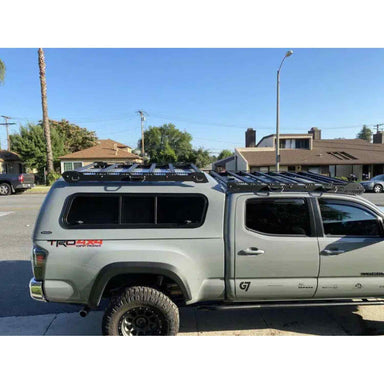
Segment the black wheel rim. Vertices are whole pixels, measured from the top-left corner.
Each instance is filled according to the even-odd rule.
[[[118,329],[121,336],[138,336],[161,335],[166,334],[166,322],[162,313],[155,308],[147,306],[138,306],[129,310],[123,314],[119,321]]]

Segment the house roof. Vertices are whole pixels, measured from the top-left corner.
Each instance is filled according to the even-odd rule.
[[[280,149],[280,165],[324,165],[351,164],[384,164],[384,144],[372,144],[360,139],[336,139],[334,140],[313,140],[313,150],[303,149]],[[254,148],[242,148],[238,150],[241,154],[248,162],[249,166],[266,166],[275,164],[275,149],[259,151]]]
[[[10,151],[4,150],[0,150],[0,162],[11,161],[21,161],[21,159],[17,153]]]
[[[61,160],[70,160],[74,159],[79,160],[102,160],[106,159],[107,160],[116,159],[125,160],[140,159],[141,157],[130,152],[128,152],[129,146],[115,141],[110,139],[104,140],[98,140],[98,144],[92,147],[60,157]]]

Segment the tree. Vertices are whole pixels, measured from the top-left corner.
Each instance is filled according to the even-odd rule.
[[[372,130],[365,125],[364,124],[361,130],[357,135],[357,138],[365,140],[369,142],[371,142],[372,136]]]
[[[43,171],[46,166],[46,142],[44,130],[41,124],[37,124],[35,125],[30,123],[25,126],[20,126],[20,133],[10,135],[11,150],[19,154],[27,167],[32,169],[36,168],[41,177],[43,175]],[[59,167],[59,157],[65,154],[65,148],[64,140],[56,130],[51,131],[51,141],[53,153],[53,161],[58,169]]]
[[[151,161],[157,163],[178,162],[187,161],[192,154],[193,149],[191,143],[192,137],[189,133],[180,131],[181,130],[176,129],[175,125],[170,123],[171,124],[165,124],[159,127],[150,126],[144,133],[145,152],[147,153]],[[138,148],[141,148],[141,139],[138,142]]]
[[[90,131],[85,128],[82,128],[75,124],[69,122],[68,120],[63,119],[60,121],[49,120],[49,124],[51,131],[56,131],[63,138],[65,154],[79,151],[93,146],[97,144],[97,137],[94,131]],[[42,121],[38,124],[42,125]]]
[[[0,84],[4,83],[5,74],[6,68],[4,63],[1,59],[0,62]]]
[[[60,121],[49,121],[54,168],[58,172],[60,168],[60,162],[58,158],[68,153],[85,149],[96,144],[97,138],[94,132],[78,126],[64,119]],[[30,168],[37,168],[41,176],[46,165],[46,145],[43,124],[41,121],[37,124],[30,123],[25,126],[21,126],[18,134],[10,135],[11,150],[17,152],[21,157],[26,165]]]
[[[205,149],[201,147],[196,150],[193,150],[188,159],[188,162],[194,163],[197,167],[201,168],[206,166],[207,165],[211,162],[211,158],[209,153],[207,149],[206,151]]]
[[[39,48],[38,55],[40,78],[41,91],[42,109],[43,118],[42,122],[44,130],[44,134],[46,143],[47,165],[47,169],[48,173],[54,173],[53,158],[50,128],[49,124],[48,111],[47,101],[47,97],[46,74],[45,76],[46,67],[44,53],[42,48]]]
[[[218,156],[218,160],[219,160],[229,157],[233,155],[233,152],[227,149],[223,149],[225,150],[222,150]]]

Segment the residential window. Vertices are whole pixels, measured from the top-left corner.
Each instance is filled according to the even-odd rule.
[[[361,208],[353,204],[333,200],[319,199],[320,209],[323,223],[324,233],[327,236],[377,236],[381,236],[381,230],[379,222],[376,215],[361,206]]]
[[[64,162],[63,164],[63,168],[64,172],[67,171],[71,171],[77,168],[82,167],[82,162]]]
[[[309,139],[296,139],[295,142],[295,148],[298,149],[309,149]]]
[[[207,208],[207,198],[201,195],[177,194],[160,194],[156,195],[150,194],[143,194],[139,195],[129,194],[102,195],[98,194],[77,194],[72,197],[69,206],[68,212],[64,217],[64,225],[72,227],[81,227],[90,226],[93,228],[119,227],[134,228],[153,228],[157,227],[164,228],[195,228],[201,226],[204,221]]]
[[[306,200],[301,198],[294,199],[290,198],[280,198],[274,199],[270,198],[266,199],[262,198],[252,198],[246,201],[246,227],[255,231],[275,235],[295,235],[310,236],[311,232],[310,225],[310,219],[308,205]]]

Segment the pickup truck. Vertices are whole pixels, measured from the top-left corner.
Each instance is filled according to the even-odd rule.
[[[7,174],[0,174],[0,196],[9,195],[13,193],[23,192],[28,189],[33,188],[34,186],[35,179],[33,174],[28,174],[24,173],[18,174],[11,174],[5,173]]]
[[[378,207],[360,196],[364,189],[359,183],[351,183],[307,172],[294,173],[288,172],[275,173],[245,172],[204,173],[193,165],[138,165],[96,163],[83,168],[63,173],[63,177],[54,183],[41,208],[33,234],[32,266],[34,275],[30,282],[30,294],[34,299],[43,301],[82,304],[81,316],[86,316],[89,310],[98,308],[103,298],[109,303],[105,311],[102,327],[104,335],[175,335],[179,328],[179,306],[190,305],[223,310],[236,308],[265,306],[374,305],[383,304],[384,290],[384,214]]]

